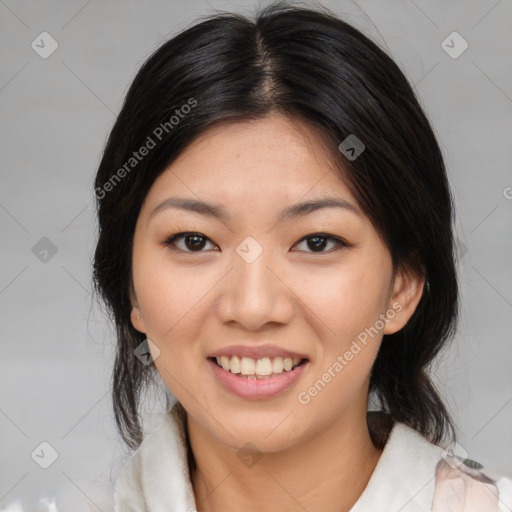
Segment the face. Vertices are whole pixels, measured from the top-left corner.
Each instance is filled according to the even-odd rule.
[[[196,140],[156,179],[142,206],[135,230],[133,250],[133,276],[134,286],[132,324],[148,337],[156,366],[164,382],[204,432],[231,447],[240,448],[250,439],[261,451],[276,451],[311,438],[336,421],[348,420],[352,410],[367,406],[369,375],[383,335],[394,332],[404,326],[421,297],[421,283],[393,269],[388,250],[329,161],[319,140],[304,128],[278,115],[261,120],[213,127]],[[330,205],[302,207],[296,205],[330,199]]]

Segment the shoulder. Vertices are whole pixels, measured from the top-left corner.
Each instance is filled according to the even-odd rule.
[[[189,476],[184,420],[180,408],[175,406],[163,416],[159,426],[145,437],[138,449],[132,454],[122,468],[116,481],[114,491],[115,512],[146,512],[146,510],[186,511],[194,507],[194,498],[192,486]]]
[[[114,507],[115,511],[143,512],[146,510],[144,502],[144,497],[142,481],[142,451],[143,443],[138,449],[132,453],[123,466],[115,483],[114,490]]]
[[[494,479],[486,472],[483,465],[462,455],[456,455],[457,443],[452,444],[443,453],[436,466],[435,479],[435,490],[433,500],[432,512],[448,512],[452,511],[477,512],[510,512],[512,508],[512,480],[506,477]]]
[[[170,418],[168,414],[164,415],[159,426],[145,436],[141,444],[137,449],[127,456],[120,470],[114,486],[114,495],[115,511],[145,512],[147,508],[145,496],[146,490],[145,478],[146,479],[147,468],[151,466],[151,461],[156,460],[156,455],[164,449],[165,445],[165,441],[164,437],[169,428],[169,422]]]
[[[455,442],[448,446],[439,446],[431,442],[419,432],[402,423],[390,421],[389,415],[381,413],[372,413],[368,418],[368,424],[374,443],[384,448],[382,454],[365,490],[350,512],[365,512],[371,510],[400,510],[404,512],[490,512],[512,511],[511,482],[508,478],[493,479],[484,471],[482,465],[467,458],[467,454]]]

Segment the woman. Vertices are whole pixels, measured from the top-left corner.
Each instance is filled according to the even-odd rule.
[[[357,30],[328,12],[279,4],[266,8],[252,21],[235,14],[217,15],[198,23],[162,45],[139,70],[110,135],[95,181],[100,231],[94,261],[94,281],[116,324],[118,345],[113,376],[115,419],[124,441],[135,450],[116,482],[115,511],[278,511],[432,511],[509,510],[511,481],[490,479],[456,442],[454,425],[428,374],[429,365],[455,332],[458,313],[458,291],[454,255],[452,199],[440,147],[409,83],[393,60]],[[177,400],[154,432],[144,438],[139,409],[143,389],[159,378]],[[370,395],[379,403],[380,411],[367,412]]]

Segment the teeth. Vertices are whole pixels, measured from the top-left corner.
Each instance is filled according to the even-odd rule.
[[[272,369],[273,373],[280,373],[282,372],[284,368],[283,364],[283,360],[281,357],[277,357],[273,359],[272,365]]]
[[[237,356],[233,356],[235,357],[231,358],[230,365],[230,370],[231,372],[236,374],[241,373],[240,364],[240,360]]]
[[[230,357],[222,356],[216,358],[217,364],[225,370],[235,374],[239,374],[256,378],[262,378],[270,376],[273,374],[279,374],[285,371],[289,371],[300,363],[301,358],[279,357],[272,358],[266,357],[257,360],[247,357],[240,358],[236,356]]]
[[[241,358],[240,367],[240,373],[242,373],[242,375],[253,375],[255,374],[256,364],[255,360],[250,358],[244,357]]]
[[[258,359],[256,365],[254,374],[262,376],[267,376],[272,374],[273,372],[273,366],[271,361],[269,357],[266,357],[262,359]]]

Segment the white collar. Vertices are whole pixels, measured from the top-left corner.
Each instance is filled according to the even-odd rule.
[[[185,425],[178,402],[163,418],[158,428],[146,436],[141,444],[124,465],[116,482],[114,494],[115,512],[196,512],[195,501],[189,470]],[[374,471],[364,491],[350,512],[374,512],[379,510],[407,512],[422,512],[431,511],[435,487],[435,472],[444,448],[433,444],[419,433],[405,424],[396,422],[384,437],[387,441]]]
[[[141,512],[195,512],[195,502],[193,490],[189,475],[187,456],[187,450],[184,423],[176,403],[169,412],[165,414],[158,428],[146,436],[139,447],[131,456],[123,468],[115,484],[114,497],[116,512],[134,511]]]
[[[415,430],[404,424],[397,422],[393,427],[380,458],[364,491],[352,508],[349,512],[365,512],[383,510],[406,512],[423,512],[431,510],[435,484],[435,469],[444,449],[433,444]]]

